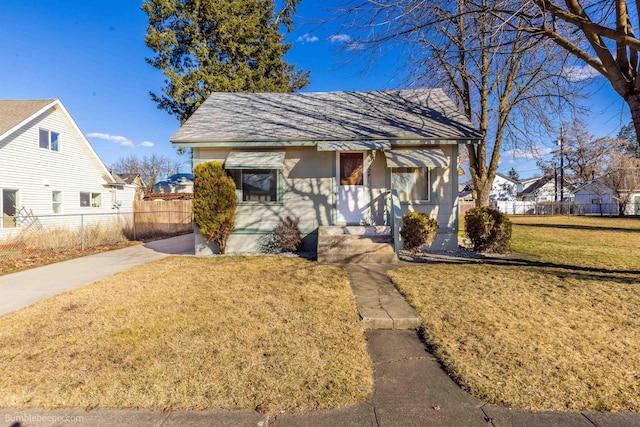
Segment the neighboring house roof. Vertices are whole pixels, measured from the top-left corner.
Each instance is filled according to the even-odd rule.
[[[138,184],[136,181],[137,179],[140,184],[140,185],[144,185],[144,181],[142,179],[139,174],[118,174],[118,175],[122,181],[126,184],[133,185]]]
[[[59,109],[67,119],[71,127],[83,143],[98,167],[103,172],[103,177],[108,184],[116,184],[115,178],[101,160],[86,138],[59,99],[45,99],[41,100],[0,100],[0,140],[4,139],[49,109]]]
[[[385,140],[478,140],[481,136],[466,117],[460,113],[449,97],[440,89],[422,89],[418,90],[363,92],[268,93],[212,93],[170,140],[176,145],[185,145],[212,142],[275,142]]]
[[[43,99],[41,100],[0,100],[0,139],[5,136],[4,134],[10,131],[30,118],[38,113],[43,109],[53,103],[56,99]]]
[[[589,181],[578,186],[573,190],[574,195],[575,194],[584,190],[591,194],[591,192],[587,190],[595,188],[593,187],[598,187],[602,190],[610,194],[614,194],[616,190],[605,183],[596,179],[593,180]]]
[[[193,185],[193,174],[189,173],[180,173],[172,175],[165,180],[157,182],[155,185]]]
[[[548,184],[554,179],[552,176],[544,176],[537,179],[532,183],[524,188],[525,189],[516,196],[519,198],[525,196],[534,194]],[[565,178],[564,183],[564,188],[570,191],[574,188]]]
[[[515,184],[517,184],[521,182],[520,180],[513,179],[508,176],[498,172],[497,174],[496,172],[496,176],[499,177],[500,177],[511,182]]]

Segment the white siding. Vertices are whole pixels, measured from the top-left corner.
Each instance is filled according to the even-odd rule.
[[[32,210],[35,215],[53,215],[52,192],[60,190],[63,194],[62,215],[89,213],[113,213],[113,190],[105,185],[108,178],[99,160],[91,151],[83,137],[77,133],[74,126],[60,108],[54,107],[41,114],[2,140],[0,140],[0,188],[20,189],[20,206]],[[60,133],[59,151],[51,151],[39,147],[39,128]],[[80,192],[102,193],[102,207],[80,207]],[[128,206],[123,205],[121,211],[131,211],[132,204],[126,196]]]

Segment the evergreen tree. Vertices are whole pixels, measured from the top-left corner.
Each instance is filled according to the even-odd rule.
[[[519,181],[520,177],[519,178],[519,173],[512,167],[509,171],[507,176],[514,181]]]
[[[624,141],[623,150],[628,154],[637,158],[640,158],[640,145],[637,138],[635,130],[634,124],[635,123],[631,122],[626,125],[622,126],[617,136],[617,138]]]
[[[292,45],[283,43],[285,37],[279,32],[281,23],[291,30],[291,16],[299,0],[285,0],[283,9],[276,13],[274,0],[145,0],[141,9],[148,15],[149,23],[144,43],[155,52],[154,58],[147,58],[147,62],[165,73],[165,84],[160,95],[149,93],[159,107],[174,115],[183,123],[197,108],[211,92],[290,92],[307,86],[309,73],[298,69],[282,59]]]

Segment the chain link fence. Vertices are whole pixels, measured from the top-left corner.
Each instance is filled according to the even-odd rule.
[[[13,217],[4,217],[0,229],[0,261],[36,257],[44,257],[61,252],[77,250],[82,251],[98,246],[114,245],[127,241],[143,240],[167,237],[192,232],[192,212],[180,211],[164,211],[160,210],[152,212],[121,212],[105,214],[41,215],[26,214]]]

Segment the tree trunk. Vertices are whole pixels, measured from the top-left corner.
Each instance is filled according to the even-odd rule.
[[[487,175],[483,177],[478,177],[477,181],[474,184],[474,188],[476,192],[476,196],[475,203],[476,207],[489,207],[489,198],[492,186],[492,179],[491,181]]]
[[[632,120],[635,128],[637,143],[637,147],[640,147],[640,92],[634,91],[629,93],[625,100],[629,106]]]

